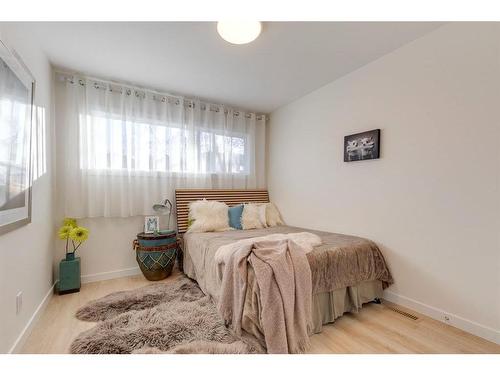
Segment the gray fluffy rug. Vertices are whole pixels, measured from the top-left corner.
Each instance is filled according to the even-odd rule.
[[[71,352],[82,354],[115,353],[209,353],[218,354],[261,353],[265,350],[254,340],[247,338],[243,341],[236,337],[223,323],[212,300],[203,294],[195,282],[181,276],[178,280],[167,283],[160,283],[129,291],[117,292],[91,302],[77,312],[76,317],[82,320],[99,322],[95,327],[79,335],[71,345]]]

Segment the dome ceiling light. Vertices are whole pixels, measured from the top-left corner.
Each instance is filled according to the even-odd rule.
[[[246,44],[251,42],[257,38],[260,35],[262,27],[261,22],[257,21],[221,21],[217,23],[217,30],[219,34],[223,39],[232,44]]]

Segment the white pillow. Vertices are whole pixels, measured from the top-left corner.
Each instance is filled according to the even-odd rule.
[[[284,223],[278,210],[276,206],[272,203],[268,203],[267,205],[266,203],[266,222],[267,226],[272,227],[272,226],[283,225]]]
[[[245,230],[248,229],[259,229],[264,227],[264,226],[260,219],[260,210],[259,205],[253,204],[244,204],[244,207],[241,219],[242,228]]]
[[[222,202],[215,201],[199,200],[191,203],[189,207],[189,219],[193,221],[187,232],[201,232],[222,231],[229,230],[228,205]]]
[[[259,220],[264,228],[267,227],[268,227],[267,222],[266,214],[267,212],[267,205],[269,205],[265,203],[263,204],[257,204],[259,216]]]

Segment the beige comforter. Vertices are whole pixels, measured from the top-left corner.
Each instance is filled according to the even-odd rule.
[[[215,255],[219,247],[246,238],[259,237],[275,233],[287,233],[308,232],[316,234],[321,238],[322,244],[307,254],[312,276],[312,292],[316,294],[358,284],[363,281],[380,280],[385,288],[394,282],[382,254],[375,243],[363,238],[340,234],[317,231],[287,226],[277,226],[272,228],[248,230],[238,230],[222,232],[188,233],[184,234],[184,272],[190,277],[196,280],[204,292],[218,301],[221,281],[218,275],[217,265],[215,259]],[[218,271],[222,274],[222,270]]]

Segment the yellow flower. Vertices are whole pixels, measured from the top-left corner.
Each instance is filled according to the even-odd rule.
[[[76,229],[77,225],[76,219],[72,218],[65,218],[63,222],[64,227],[65,226],[69,226]]]
[[[88,239],[89,233],[88,229],[87,229],[83,227],[77,227],[72,229],[69,235],[70,238],[75,241],[80,242],[80,243],[85,241]]]
[[[65,240],[63,239],[68,239],[73,228],[74,227],[72,227],[68,225],[64,225],[59,229],[58,234],[59,238]]]

